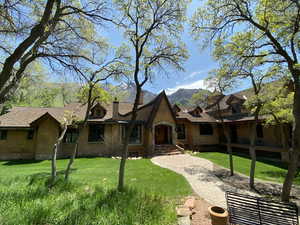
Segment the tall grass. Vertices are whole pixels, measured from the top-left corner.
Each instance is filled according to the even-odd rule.
[[[141,191],[134,189],[128,189],[123,192],[119,192],[113,189],[104,190],[100,185],[94,184],[89,186],[78,181],[71,181],[66,183],[60,178],[55,187],[50,190],[47,185],[47,179],[44,174],[25,177],[16,177],[12,179],[8,179],[0,181],[0,225],[35,225],[39,224],[48,225],[53,224],[70,225],[91,225],[95,224],[108,225],[164,225],[175,224],[176,218],[174,211],[174,203],[161,196],[156,193],[152,193]]]

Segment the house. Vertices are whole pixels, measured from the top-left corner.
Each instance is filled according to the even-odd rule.
[[[226,145],[226,139],[221,125],[220,115],[223,119],[225,126],[229,131],[231,139],[231,146],[240,149],[249,149],[250,143],[250,131],[254,121],[254,116],[249,113],[244,104],[247,99],[252,96],[251,88],[246,90],[228,95],[216,95],[208,99],[209,105],[205,108],[205,112],[217,120],[216,121],[219,125],[219,145]],[[259,120],[256,129],[256,150],[259,151],[280,153],[283,161],[289,161],[289,149],[291,146],[291,139],[292,129],[291,124],[282,124],[281,126],[271,125],[267,126],[264,124],[265,116],[259,116]]]
[[[212,103],[204,110],[199,107],[188,109],[182,108],[176,105],[172,107],[164,91],[148,103],[143,105],[143,97],[141,97],[134,129],[131,136],[128,149],[130,155],[149,156],[162,151],[175,151],[180,146],[189,149],[205,150],[209,147],[225,144],[219,119],[216,114],[216,103],[219,103],[227,125],[231,127],[232,141],[239,147],[246,147],[248,143],[248,136],[249,124],[254,120],[243,108],[244,97],[238,94],[226,96],[219,96],[207,100]],[[64,107],[50,108],[14,107],[6,114],[0,116],[0,160],[23,159],[47,159],[51,158],[52,149],[61,131],[61,123],[66,111],[71,112],[81,121],[85,116],[86,106],[79,103],[73,103]],[[122,141],[126,131],[126,127],[131,117],[133,104],[114,101],[113,103],[105,105],[98,103],[94,105],[89,113],[88,125],[83,131],[79,141],[78,152],[78,157],[91,156],[113,156],[120,155]],[[278,140],[277,128],[267,128],[260,126],[258,135],[261,141],[257,146],[266,148],[271,151],[286,151]],[[68,157],[73,150],[78,134],[76,127],[69,127],[65,135],[62,146],[58,153],[58,157]]]

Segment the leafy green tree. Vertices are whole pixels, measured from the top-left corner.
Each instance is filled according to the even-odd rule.
[[[109,84],[110,85],[106,85],[105,88],[109,94],[115,98],[116,98],[120,101],[125,101],[130,95],[129,91],[124,89],[120,86],[116,86]]]
[[[250,188],[254,188],[254,181],[256,162],[256,142],[257,140],[256,129],[259,122],[259,117],[260,111],[264,103],[264,94],[263,90],[264,82],[271,81],[274,79],[278,79],[283,72],[281,65],[274,65],[274,66],[265,68],[261,62],[261,58],[240,58],[240,45],[247,49],[251,48],[251,41],[248,40],[256,39],[252,32],[244,32],[246,33],[239,34],[233,37],[230,41],[226,42],[220,38],[215,41],[215,48],[214,55],[215,59],[219,61],[220,67],[216,75],[217,80],[224,79],[231,84],[238,81],[248,79],[252,87],[252,96],[248,98],[245,104],[254,117],[254,121],[251,125],[249,133],[250,139],[250,144],[249,151],[251,158],[251,164],[249,184]]]
[[[289,140],[290,140],[288,128],[289,124],[293,124],[293,111],[292,113],[294,93],[290,91],[288,85],[289,81],[285,79],[276,82],[276,88],[270,86],[266,86],[266,90],[264,93],[265,103],[262,108],[260,114],[265,117],[265,125],[267,126],[271,125],[275,125],[280,127],[281,137],[281,142],[284,149],[287,150],[289,149]],[[287,161],[289,161],[290,157],[288,153]]]
[[[211,71],[210,76],[206,79],[209,87],[214,88],[215,92],[210,92],[209,96],[224,95],[225,92],[232,90],[233,86],[235,85],[236,81],[235,79],[232,79],[231,75],[227,73],[228,72],[221,67],[220,69]],[[233,176],[234,174],[233,156],[232,153],[231,136],[230,132],[229,127],[225,124],[223,115],[221,110],[220,101],[217,100],[216,104],[217,108],[217,114],[219,121],[220,119],[221,124],[226,140],[227,154],[228,152],[229,159],[230,175]]]
[[[225,42],[231,42],[236,44],[237,51],[237,55],[241,60],[249,58],[253,60],[259,60],[261,64],[266,67],[272,67],[279,64],[287,69],[290,73],[292,77],[294,88],[293,113],[294,119],[292,153],[293,156],[289,164],[288,171],[283,187],[281,199],[285,202],[289,200],[293,179],[297,170],[300,151],[300,114],[300,70],[298,65],[299,49],[299,31],[300,6],[299,1],[291,0],[282,1],[280,0],[222,0],[218,1],[210,0],[206,0],[204,4],[200,7],[194,15],[191,21],[193,29],[192,31],[196,38],[201,38],[205,44],[214,39],[221,38]]]
[[[65,111],[64,114],[62,121],[60,121],[61,125],[61,132],[56,142],[53,147],[51,161],[51,178],[49,183],[49,187],[52,188],[55,184],[57,176],[57,169],[56,165],[57,153],[60,148],[61,150],[61,145],[64,137],[66,133],[68,126],[72,125],[76,125],[78,119],[74,114],[74,113],[69,111]]]
[[[175,2],[171,0],[114,0],[114,5],[120,18],[119,25],[120,30],[123,31],[124,37],[130,43],[131,47],[132,62],[131,69],[132,78],[136,89],[136,93],[130,121],[126,128],[126,134],[123,142],[122,153],[122,158],[120,163],[118,189],[120,191],[124,189],[124,182],[125,166],[128,153],[128,145],[130,136],[134,127],[134,123],[136,119],[139,101],[143,85],[153,78],[154,72],[159,75],[167,70],[165,69],[172,67],[176,69],[182,69],[182,63],[187,57],[187,52],[180,40],[181,33],[185,19],[185,12],[189,0],[179,0]]]
[[[54,104],[56,98],[59,94],[59,89],[57,88],[47,88],[49,89],[40,90],[40,94],[39,92],[36,97],[39,99],[40,103],[39,105],[43,107],[52,107]]]
[[[80,102],[86,105],[85,115],[83,121],[78,121],[78,137],[75,143],[75,146],[65,171],[65,179],[67,182],[75,158],[77,154],[78,150],[79,141],[83,133],[83,130],[87,127],[89,115],[91,109],[95,102],[100,101],[104,104],[111,100],[111,97],[106,90],[101,87],[100,83],[105,81],[109,79],[120,80],[122,76],[126,76],[127,67],[129,58],[127,54],[127,49],[122,46],[115,51],[110,53],[103,51],[112,48],[108,45],[106,45],[102,52],[103,54],[107,54],[106,56],[98,57],[99,62],[97,64],[97,68],[92,68],[84,73],[80,73],[80,79],[82,79],[85,85],[81,89],[79,93],[79,98]],[[112,59],[108,59],[110,55],[114,55]]]
[[[202,89],[197,92],[198,93],[193,94],[191,100],[190,98],[189,104],[194,105],[199,105],[201,107],[206,107],[207,105],[207,98],[211,93],[210,91],[203,89]]]
[[[25,76],[31,76],[27,70],[29,65],[37,61],[47,65],[53,72],[58,71],[67,70],[71,73],[79,73],[87,63],[93,64],[93,55],[91,49],[96,43],[98,36],[96,29],[105,21],[109,21],[104,16],[107,9],[107,5],[104,1],[54,0],[39,1],[7,0],[0,0],[0,35],[1,39],[0,46],[0,104],[2,104],[13,95],[21,79]]]
[[[96,101],[97,102],[103,103],[105,104],[113,101],[113,96],[107,91],[103,88],[101,84],[96,83],[92,89],[91,96],[91,97],[93,100],[90,105],[94,105]],[[80,88],[79,92],[77,95],[78,101],[84,104],[86,104],[89,100],[89,92],[90,90],[89,85],[86,84]]]

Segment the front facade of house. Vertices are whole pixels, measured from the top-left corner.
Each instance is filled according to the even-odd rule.
[[[213,108],[214,103],[204,110],[199,107],[190,110],[181,108],[176,105],[172,107],[165,93],[161,92],[157,97],[147,104],[140,104],[138,110],[137,120],[132,134],[130,138],[129,153],[131,155],[149,156],[155,154],[159,150],[161,146],[167,146],[171,150],[181,147],[188,149],[202,150],[210,146],[215,146],[223,144],[222,131],[220,124]],[[71,112],[77,117],[82,120],[85,114],[86,106],[78,103],[74,103],[60,108],[43,108],[15,107],[8,113],[0,116],[0,160],[25,159],[47,159],[51,158],[52,149],[61,131],[61,122],[67,112]],[[116,101],[109,105],[103,105],[97,104],[93,106],[89,115],[88,125],[80,136],[78,150],[78,156],[119,156],[122,146],[122,141],[126,131],[126,126],[131,117],[132,104],[128,103],[122,103]],[[226,119],[226,124],[232,127],[232,139],[238,144],[247,144],[248,132],[248,128],[252,118],[243,117],[235,120]],[[70,155],[74,148],[75,142],[78,137],[78,130],[74,127],[70,127],[66,132],[62,146],[58,153],[58,157],[66,157]],[[269,128],[259,128],[263,144],[271,143],[268,146],[282,149],[282,144],[278,143],[277,130],[276,126]],[[237,99],[232,97],[230,101],[226,100],[230,107],[231,112],[233,103],[238,107],[236,103]],[[242,113],[237,109],[238,114],[231,113],[229,116],[235,116]],[[228,112],[228,108],[224,108],[224,116]]]

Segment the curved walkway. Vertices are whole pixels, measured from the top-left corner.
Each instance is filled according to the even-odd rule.
[[[196,193],[210,204],[220,206],[226,209],[225,191],[232,191],[241,193],[246,194],[253,195],[253,193],[249,191],[242,190],[242,191],[227,184],[220,180],[213,172],[215,167],[213,163],[208,160],[186,154],[181,154],[179,155],[165,156],[161,156],[153,157],[151,160],[153,163],[161,167],[169,169],[182,175],[187,179],[193,189]]]

